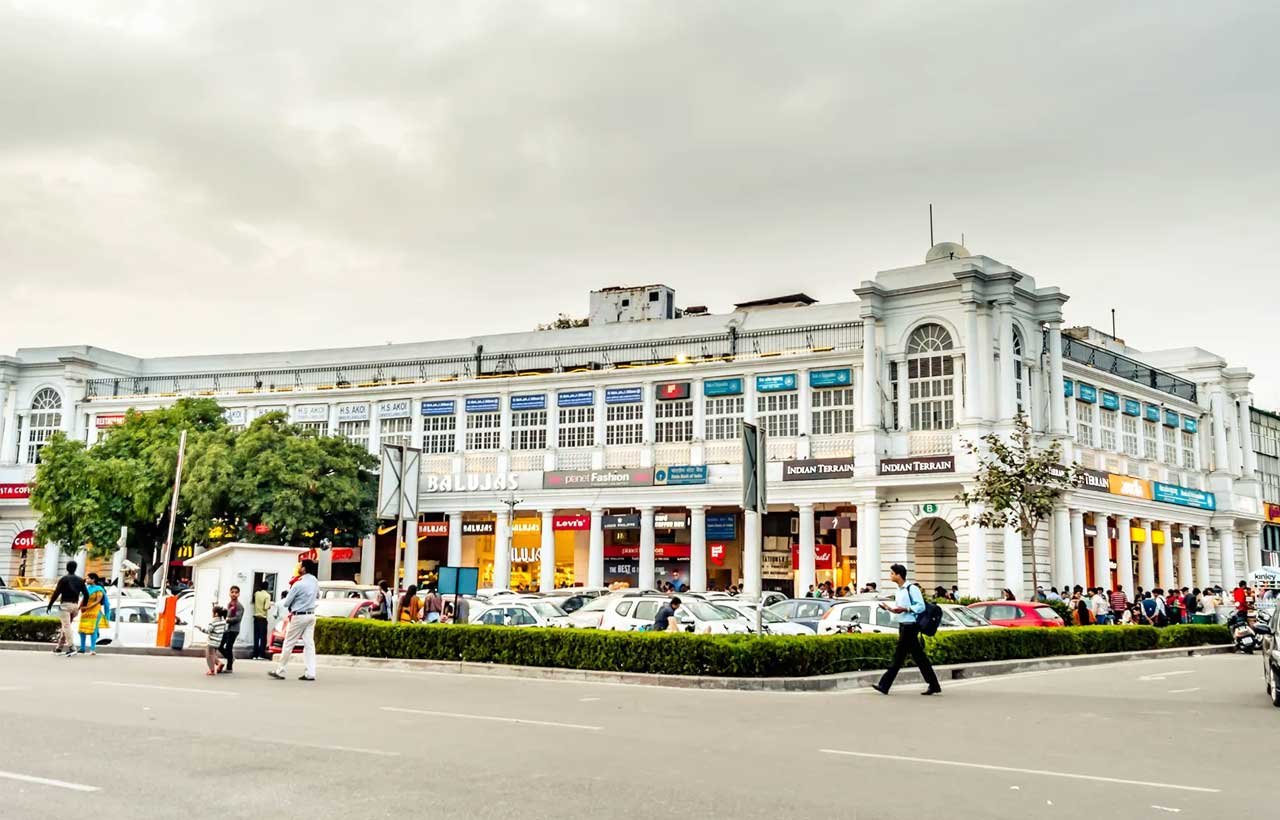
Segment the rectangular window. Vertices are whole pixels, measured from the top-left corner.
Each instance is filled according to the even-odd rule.
[[[1157,435],[1157,423],[1150,421],[1144,421],[1143,426],[1144,449],[1143,456],[1146,460],[1156,461],[1158,458]]]
[[[1077,417],[1076,440],[1081,446],[1094,447],[1094,406],[1083,402],[1077,402]]]
[[[589,447],[594,445],[595,441],[594,424],[595,406],[584,406],[580,407],[559,407],[558,447],[570,448],[575,447]]]
[[[410,416],[401,418],[389,418],[380,420],[379,439],[381,444],[410,446],[412,442],[413,420]]]
[[[705,402],[706,427],[705,436],[706,440],[731,440],[739,437],[739,424],[744,414],[744,397],[739,395],[734,396],[706,397]]]
[[[910,404],[910,430],[940,430],[951,429],[954,425],[954,365],[951,356],[932,356],[907,360],[908,399]]]
[[[303,431],[319,436],[327,435],[329,425],[327,421],[304,421],[294,423],[294,426]]]
[[[547,436],[547,410],[521,410],[512,412],[512,450],[542,450],[546,448]]]
[[[1183,462],[1182,466],[1186,469],[1195,470],[1197,467],[1195,434],[1185,431],[1181,433],[1182,442]]]
[[[812,394],[812,435],[835,435],[850,434],[854,432],[854,388],[835,388],[815,391]]]
[[[1179,461],[1179,456],[1177,436],[1178,431],[1172,427],[1163,427],[1164,461],[1170,465],[1176,467]]]
[[[1122,438],[1123,450],[1126,455],[1137,458],[1139,456],[1138,433],[1138,419],[1127,415],[1122,418]]]
[[[429,454],[442,454],[453,453],[456,449],[456,416],[452,414],[427,416],[423,417],[424,430],[423,443],[423,452]]]
[[[338,434],[352,443],[367,449],[369,444],[370,424],[369,420],[360,420],[356,421],[339,421],[337,430]]]
[[[687,400],[669,400],[657,402],[655,406],[655,439],[657,443],[680,442],[692,441],[693,435],[693,401]]]
[[[1116,419],[1117,413],[1112,410],[1108,410],[1102,409],[1099,413],[1100,449],[1107,451],[1116,451]]]
[[[642,443],[643,437],[643,404],[639,403],[608,405],[606,409],[606,445],[629,445]]]
[[[466,415],[465,450],[470,451],[496,450],[500,448],[501,427],[501,412],[473,412]]]
[[[798,392],[789,392],[771,393],[757,396],[757,420],[768,436],[775,437],[794,437],[799,435],[798,424]]]

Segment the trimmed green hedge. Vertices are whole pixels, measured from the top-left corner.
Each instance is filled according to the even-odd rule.
[[[55,617],[31,616],[0,616],[0,640],[11,641],[50,642],[54,640],[60,628],[60,619]]]
[[[1197,625],[1185,624],[1165,627],[1159,630],[1158,648],[1172,648],[1222,644],[1232,643],[1231,633],[1227,626],[1201,624]]]
[[[317,649],[319,653],[401,659],[427,659],[605,671],[736,677],[797,677],[884,668],[889,664],[896,642],[896,635],[870,634],[819,636],[707,636],[673,633],[608,632],[573,629],[517,629],[500,627],[397,624],[367,620],[321,619],[317,626]],[[1166,639],[1154,627],[1096,627],[989,629],[941,632],[927,641],[929,655],[934,663],[945,664],[1149,650],[1164,646],[1186,646],[1229,642],[1223,627],[1172,627],[1163,631],[1180,630]]]

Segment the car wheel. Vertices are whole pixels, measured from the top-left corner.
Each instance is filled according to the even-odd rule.
[[[1274,666],[1271,669],[1270,680],[1268,684],[1268,690],[1272,700],[1273,706],[1280,708],[1280,688],[1276,684],[1276,670]]]

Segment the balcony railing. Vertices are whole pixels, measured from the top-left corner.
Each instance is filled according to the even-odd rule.
[[[815,458],[831,458],[851,456],[854,450],[854,436],[812,436],[810,447],[811,456]]]
[[[908,434],[909,438],[909,454],[913,456],[920,455],[945,455],[953,452],[953,433],[949,431],[913,431]]]
[[[1194,403],[1197,399],[1197,389],[1194,383],[1122,355],[1111,352],[1099,347],[1063,334],[1062,343],[1064,358]],[[1046,331],[1044,346],[1048,347],[1048,336]]]

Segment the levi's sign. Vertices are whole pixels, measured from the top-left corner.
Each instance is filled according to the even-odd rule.
[[[549,489],[627,487],[644,486],[652,486],[654,482],[654,468],[633,469],[569,470],[548,471],[543,474],[543,489]]]
[[[783,481],[821,480],[826,479],[852,478],[854,469],[854,463],[852,458],[828,458],[787,461],[783,461]]]
[[[920,456],[916,457],[883,459],[879,462],[878,475],[925,475],[935,473],[947,473],[955,471],[955,458],[951,455],[939,455],[937,456]]]

